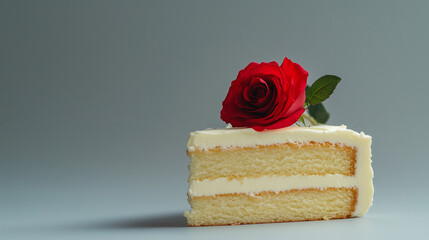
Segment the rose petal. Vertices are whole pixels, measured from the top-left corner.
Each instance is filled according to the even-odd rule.
[[[250,86],[246,86],[243,90],[243,96],[246,101],[250,101],[249,102],[254,100],[254,96],[251,95],[251,93]]]
[[[277,62],[273,61],[268,63],[263,62],[257,66],[251,63],[247,68],[241,71],[240,72],[238,77],[237,75],[237,80],[242,79],[250,79],[254,77],[262,77],[260,78],[264,79],[266,78],[263,76],[273,75],[278,77],[282,75],[282,73],[280,67]]]
[[[259,97],[260,98],[264,96],[259,96],[257,94],[258,89],[261,89],[264,93],[263,95],[267,92],[268,86],[266,82],[266,81],[261,78],[257,77],[253,77],[251,81],[249,87],[244,91],[249,91],[248,93],[251,97],[252,100],[257,101]]]
[[[260,108],[267,105],[270,101],[272,98],[272,96],[275,91],[271,89],[268,87],[266,91],[265,96],[264,96],[260,98],[254,103],[255,107],[259,107]]]
[[[308,72],[298,64],[293,62],[289,59],[285,58],[280,67],[282,71],[283,74],[290,76],[290,82],[292,83],[293,87],[293,94],[296,99],[300,93],[304,91],[307,84]]]
[[[302,108],[305,102],[305,91],[303,91],[294,102],[290,105],[288,109],[285,113],[284,115],[286,116],[290,115],[299,109]]]
[[[266,129],[268,130],[282,128],[290,126],[296,122],[298,121],[301,116],[305,111],[305,109],[303,108],[301,109],[300,109],[288,117],[286,118],[281,119],[272,124],[264,126],[252,126],[253,129],[257,131],[262,131]]]
[[[255,62],[252,62],[248,64],[249,65],[244,68],[245,69],[240,70],[235,81],[237,80],[244,79],[245,79],[245,75],[253,69],[259,67],[260,64],[259,64]]]
[[[303,106],[305,99],[305,95],[304,91],[308,74],[302,67],[285,58],[281,66],[275,62],[263,63],[259,64],[255,63],[251,63],[244,69],[238,73],[236,80],[232,81],[230,88],[226,97],[222,104],[221,117],[225,122],[230,123],[235,127],[252,127],[255,129],[271,129],[290,126],[299,119],[303,111]]]

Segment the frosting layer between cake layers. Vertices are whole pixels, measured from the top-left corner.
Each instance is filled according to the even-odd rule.
[[[373,183],[372,185],[373,171],[371,165],[371,137],[367,135],[350,130],[345,126],[335,126],[321,125],[323,126],[301,127],[289,127],[280,129],[258,132],[248,128],[209,129],[201,131],[191,132],[187,146],[188,152],[199,151],[207,151],[211,149],[233,149],[239,147],[265,146],[279,144],[287,142],[293,142],[299,144],[304,144],[310,142],[329,142],[337,144],[343,144],[357,149],[356,156],[356,174],[353,176],[346,176],[338,174],[319,175],[309,176],[296,175],[292,176],[265,176],[252,178],[246,177],[239,179],[230,179],[225,177],[214,179],[194,180],[190,182],[188,194],[190,197],[209,196],[231,193],[245,193],[251,195],[259,192],[268,191],[278,192],[295,189],[318,188],[322,189],[331,187],[338,188],[344,187],[358,189],[358,197],[357,202],[353,216],[359,216],[364,215],[372,204],[373,196]]]

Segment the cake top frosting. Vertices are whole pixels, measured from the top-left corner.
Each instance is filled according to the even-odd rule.
[[[260,132],[256,131],[251,128],[234,128],[212,129],[208,129],[200,131],[196,131],[191,133],[188,140],[187,147],[188,151],[205,150],[216,148],[224,148],[244,147],[260,145],[269,145],[287,142],[293,142],[304,143],[309,141],[320,142],[328,142],[344,144],[351,146],[356,146],[356,141],[360,141],[363,139],[371,140],[370,136],[364,134],[363,132],[359,133],[349,129],[344,125],[339,126],[323,125],[315,125],[317,126],[305,127],[289,127],[272,130],[267,130]]]

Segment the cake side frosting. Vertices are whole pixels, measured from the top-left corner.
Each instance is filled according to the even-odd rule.
[[[362,133],[358,133],[352,130],[347,129],[345,125],[339,126],[335,126],[321,125],[323,126],[303,127],[291,127],[267,131],[257,132],[249,128],[240,128],[210,129],[191,133],[187,145],[188,152],[197,151],[204,151],[216,148],[227,149],[242,147],[250,147],[258,145],[263,146],[288,142],[303,143],[311,141],[318,142],[327,142],[343,144],[357,148],[356,175],[349,177],[337,174],[320,176],[267,176],[256,178],[246,178],[239,180],[224,178],[220,178],[213,180],[191,181],[188,193],[190,197],[197,196],[203,196],[227,193],[246,193],[250,195],[263,191],[271,191],[278,192],[294,189],[317,188],[340,187],[355,187],[359,189],[357,204],[353,216],[359,216],[364,215],[372,204],[373,194],[373,183],[372,185],[373,172],[371,166],[371,137]]]

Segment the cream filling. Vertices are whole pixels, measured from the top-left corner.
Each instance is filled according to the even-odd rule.
[[[213,180],[206,179],[201,181],[191,181],[188,193],[190,197],[235,193],[243,193],[251,195],[256,193],[265,191],[278,192],[296,189],[316,188],[321,189],[332,187],[339,188],[344,187],[349,188],[358,186],[356,177],[345,176],[337,174],[320,176],[315,175],[309,176],[296,175],[292,176],[279,176],[275,175],[271,176],[264,176],[256,178],[230,179],[224,177]]]
[[[362,132],[358,133],[352,130],[347,129],[345,125],[339,126],[333,126],[321,125],[323,126],[305,127],[289,127],[281,129],[257,132],[250,128],[239,128],[211,129],[193,132],[190,135],[187,146],[189,152],[198,150],[203,151],[215,148],[227,149],[239,147],[250,147],[258,145],[270,145],[287,142],[304,143],[312,141],[317,142],[328,142],[342,144],[357,148],[356,171],[355,176],[349,177],[338,175],[316,176],[272,176],[274,177],[265,176],[258,178],[245,178],[242,180],[229,180],[226,178],[221,178],[213,180],[194,181],[190,182],[189,193],[190,197],[195,196],[213,195],[225,193],[231,193],[235,192],[252,194],[263,191],[284,191],[292,189],[313,188],[342,187],[356,187],[358,190],[358,199],[353,216],[359,216],[364,215],[372,204],[374,191],[372,182],[373,172],[371,165],[371,136],[366,135]]]
[[[346,176],[338,174],[331,174],[333,175],[316,176],[318,175],[306,176],[299,175],[291,176],[264,176],[256,178],[230,179],[224,177],[213,180],[191,181],[188,192],[189,197],[208,196],[212,196],[221,194],[236,193],[243,193],[252,196],[260,192],[269,191],[278,193],[279,192],[296,189],[300,190],[309,188],[324,189],[332,187],[335,188],[358,188],[358,202],[352,215],[355,216],[360,216],[366,213],[372,201],[372,192],[362,191],[359,187],[358,177],[352,176]]]

